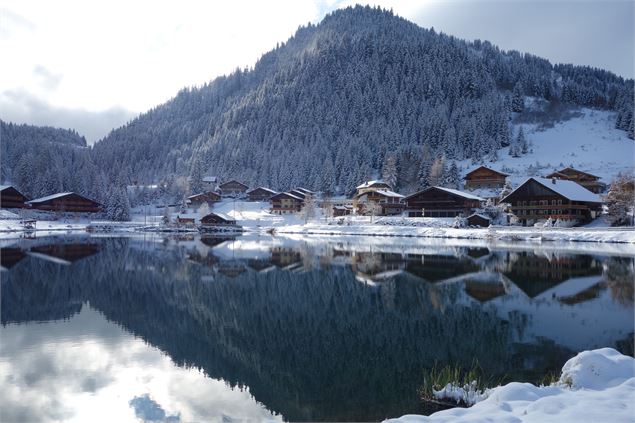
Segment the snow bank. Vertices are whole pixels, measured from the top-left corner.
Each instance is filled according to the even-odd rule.
[[[625,356],[610,347],[596,350],[583,352],[565,363],[560,381],[553,385],[538,387],[528,383],[513,382],[490,390],[482,401],[469,408],[455,408],[434,413],[430,416],[406,415],[388,422],[420,423],[427,422],[591,422],[633,422],[635,415],[635,360],[631,357]]]

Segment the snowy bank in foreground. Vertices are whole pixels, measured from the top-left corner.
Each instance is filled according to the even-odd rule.
[[[581,422],[633,422],[635,417],[635,360],[631,357],[623,355],[610,347],[596,350],[582,352],[564,364],[560,381],[550,386],[537,387],[531,384],[515,382],[489,390],[483,400],[469,408],[455,408],[434,413],[430,416],[406,415],[388,422],[412,423],[437,422]]]

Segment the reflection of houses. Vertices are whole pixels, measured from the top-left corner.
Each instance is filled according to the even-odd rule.
[[[230,180],[219,185],[219,189],[223,197],[238,197],[243,195],[248,190],[248,186],[238,181],[234,180]]]
[[[496,273],[485,274],[489,277],[475,277],[471,278],[469,277],[464,280],[464,288],[466,293],[471,297],[482,303],[487,302],[495,298],[506,295],[505,287],[502,282],[500,274]]]
[[[571,256],[555,257],[549,260],[547,257],[534,255],[533,253],[521,252],[509,265],[504,275],[530,297],[533,298],[571,278],[601,275],[602,270],[599,264],[590,256]]]
[[[15,188],[12,186],[4,185],[0,185],[0,208],[23,208],[27,207],[28,198],[21,193]]]
[[[60,193],[32,200],[27,202],[33,209],[58,212],[82,212],[93,213],[101,211],[102,205],[94,201],[73,192],[68,192],[64,193]]]
[[[233,237],[211,236],[205,235],[200,237],[200,239],[202,243],[209,247],[214,247],[223,243],[227,241],[232,241],[236,239]]]
[[[392,278],[401,273],[405,267],[405,263],[402,255],[394,253],[381,253],[364,252],[357,253],[352,257],[351,266],[352,270],[356,273],[356,279],[366,283],[370,282],[374,283],[380,281]]]
[[[598,297],[601,290],[605,288],[604,280],[602,275],[598,275],[575,277],[568,279],[557,285],[541,293],[535,299],[555,299],[562,303],[569,305],[578,304]]]
[[[504,198],[500,202],[510,203],[512,211],[519,221],[525,225],[550,218],[554,220],[559,219],[567,221],[585,222],[596,217],[601,209],[601,200],[599,196],[573,181],[552,179],[530,178]]]
[[[265,273],[276,268],[272,263],[270,259],[249,259],[246,264],[252,269],[260,273]]]
[[[430,255],[408,254],[405,270],[409,273],[422,279],[433,283],[463,275],[468,273],[477,272],[481,267],[470,259],[465,257],[457,257],[453,255]]]
[[[497,188],[501,188],[504,186],[506,179],[509,175],[489,168],[484,166],[480,166],[466,174],[465,178],[465,189]]]
[[[14,266],[26,256],[25,252],[22,249],[14,247],[9,247],[5,248],[0,248],[0,265],[3,270],[12,268]]]
[[[550,179],[554,178],[560,180],[564,180],[573,181],[584,187],[595,194],[603,192],[606,188],[606,184],[599,181],[600,177],[569,167],[553,172],[545,177]]]
[[[245,266],[242,262],[233,260],[228,260],[226,261],[221,261],[218,265],[218,272],[228,277],[236,277],[245,272],[246,270]]]
[[[407,212],[410,217],[443,217],[468,216],[473,213],[474,209],[478,208],[484,200],[477,196],[456,190],[443,187],[435,186],[423,190],[408,196],[405,199]]]
[[[28,254],[42,259],[60,264],[69,265],[75,262],[98,253],[100,247],[96,244],[77,243],[75,244],[56,244],[39,246],[33,247],[29,250]]]
[[[271,263],[280,268],[287,269],[297,266],[302,264],[302,260],[301,255],[298,251],[291,248],[278,247],[274,247],[271,251]]]
[[[212,205],[214,203],[220,201],[221,197],[218,193],[211,191],[195,194],[187,198],[187,202],[193,207],[198,207],[204,204]]]
[[[254,189],[247,192],[247,197],[249,201],[268,201],[273,196],[277,194],[277,192],[265,187],[258,187]]]

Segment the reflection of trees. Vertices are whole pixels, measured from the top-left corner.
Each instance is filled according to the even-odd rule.
[[[66,267],[28,257],[16,264],[2,281],[2,323],[65,318],[78,311],[81,303],[87,301],[105,316],[165,352],[179,365],[201,368],[208,376],[224,379],[233,386],[248,385],[256,399],[290,420],[374,420],[418,410],[417,390],[422,383],[423,369],[436,363],[469,366],[476,358],[487,374],[500,377],[509,373],[521,379],[540,376],[554,364],[544,358],[555,351],[559,359],[568,353],[551,344],[527,352],[528,346],[513,345],[514,333],[522,331],[527,321],[520,315],[503,322],[488,308],[462,300],[464,284],[429,284],[405,272],[372,289],[356,282],[354,273],[347,267],[333,266],[326,270],[307,267],[302,274],[283,270],[307,263],[296,249],[274,248],[270,261],[227,260],[193,251],[186,253],[178,248],[137,248],[137,242],[124,239],[101,239],[101,253]],[[452,276],[458,271],[479,269],[469,257],[458,261],[445,257],[437,259],[453,265]],[[439,280],[431,267],[438,255],[416,259],[431,280]],[[211,268],[220,268],[225,263],[241,272],[230,272],[231,277],[215,271],[213,280],[206,278]],[[277,271],[257,272],[271,264],[278,266]],[[366,264],[372,264],[377,257],[370,257]]]
[[[606,261],[604,276],[611,293],[612,298],[623,305],[632,306],[634,302],[635,292],[635,280],[633,275],[635,274],[635,260],[631,258],[619,257],[612,257]]]

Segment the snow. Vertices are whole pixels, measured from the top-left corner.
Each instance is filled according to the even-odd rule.
[[[543,422],[547,421],[570,422],[632,422],[635,414],[635,360],[631,357],[623,355],[610,347],[582,352],[566,362],[559,381],[553,385],[540,387],[527,383],[514,382],[494,388],[486,392],[475,405],[469,408],[455,408],[434,413],[430,416],[406,415],[388,422],[418,423],[433,422],[473,422],[490,421],[513,422]]]
[[[263,190],[273,194],[277,194],[277,192],[271,189],[261,186],[260,186],[248,191],[247,190],[247,194],[251,193],[257,190]]]
[[[26,203],[29,204],[39,203],[43,202],[62,197],[72,194],[74,193],[72,192],[65,192],[61,193],[58,193],[43,197],[29,201]]]
[[[3,219],[12,220],[20,219],[20,216],[7,210],[0,210],[0,219],[5,220]]]
[[[577,183],[573,181],[530,177],[507,196],[511,195],[525,184],[531,180],[535,181],[547,188],[559,194],[572,201],[576,201],[600,203],[602,202],[600,196],[590,191]]]
[[[376,184],[384,184],[388,185],[387,183],[382,180],[370,180],[372,181],[368,181],[356,187],[359,191],[359,189],[369,188]]]
[[[376,192],[387,197],[402,198],[404,198],[404,196],[395,192],[389,190],[379,189],[374,192]]]
[[[615,128],[616,112],[579,108],[579,116],[557,123],[549,128],[541,128],[539,124],[522,124],[523,129],[530,146],[530,153],[516,158],[509,156],[507,146],[498,151],[499,161],[484,163],[487,167],[510,174],[509,179],[515,187],[529,176],[546,175],[566,167],[570,167],[599,176],[608,184],[619,173],[632,173],[635,162],[635,142],[627,137],[626,132]],[[462,176],[477,167],[469,159],[457,163],[462,169]],[[519,125],[515,125],[514,134],[518,129]]]

